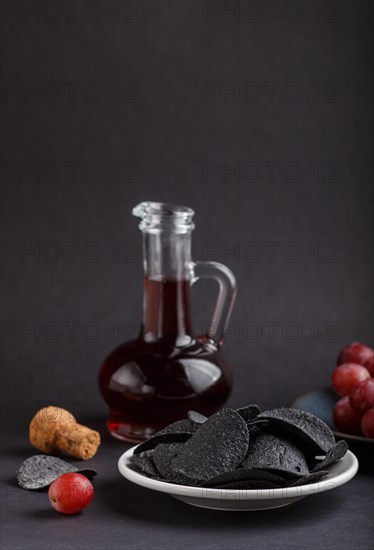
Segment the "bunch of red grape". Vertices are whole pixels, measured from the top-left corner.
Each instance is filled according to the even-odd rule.
[[[332,386],[341,399],[335,404],[333,417],[335,425],[338,430],[348,434],[352,434],[363,435],[369,438],[374,438],[374,350],[362,343],[354,342],[343,348],[338,356],[337,365],[332,374]]]

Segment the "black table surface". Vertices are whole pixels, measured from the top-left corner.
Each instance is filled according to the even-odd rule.
[[[286,507],[273,510],[252,512],[227,512],[207,510],[193,507],[178,501],[167,495],[139,487],[123,478],[117,468],[118,458],[129,446],[110,437],[106,432],[104,419],[85,419],[103,434],[102,444],[96,456],[85,464],[97,469],[98,474],[94,481],[95,499],[85,511],[75,516],[65,516],[54,511],[49,504],[46,491],[25,491],[17,486],[15,472],[23,460],[37,452],[29,445],[25,423],[5,417],[2,423],[2,455],[1,459],[2,495],[1,548],[5,550],[38,549],[127,549],[218,549],[225,548],[262,550],[260,549],[347,550],[354,548],[369,550],[373,548],[374,533],[373,524],[373,478],[366,464],[350,482],[338,488],[319,495],[313,495]],[[74,464],[81,466],[83,462],[72,460]]]

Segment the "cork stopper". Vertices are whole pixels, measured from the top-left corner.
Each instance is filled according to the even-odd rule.
[[[95,455],[100,444],[100,434],[96,431],[77,423],[75,417],[68,411],[59,407],[49,406],[39,410],[31,421],[29,428],[29,436],[31,444],[39,450],[46,453],[61,453],[73,456],[79,459],[87,460],[91,458]]]

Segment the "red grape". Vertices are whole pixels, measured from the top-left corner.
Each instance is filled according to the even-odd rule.
[[[365,380],[370,378],[370,374],[368,370],[361,365],[353,363],[346,363],[335,368],[332,374],[332,385],[337,394],[341,396],[344,396],[350,393],[356,385]]]
[[[349,396],[345,396],[340,399],[335,405],[333,413],[333,418],[335,426],[338,430],[348,434],[359,434],[361,426],[361,414],[352,407],[350,403]]]
[[[94,489],[91,483],[84,475],[77,473],[68,473],[62,475],[55,480],[54,480],[49,489],[48,496],[52,507],[63,514],[74,514],[79,512],[85,508],[92,501],[94,494]]]
[[[361,424],[361,428],[364,435],[369,438],[374,438],[374,408],[369,408],[366,412],[362,418]]]
[[[345,363],[355,363],[363,365],[374,355],[374,350],[371,348],[361,343],[357,342],[353,342],[344,347],[341,351],[338,357],[337,364],[338,366]]]
[[[374,407],[374,379],[370,378],[370,379],[364,381],[359,384],[353,389],[349,395],[351,405],[358,411],[362,413],[366,412],[370,408]]]
[[[364,365],[367,369],[373,378],[374,376],[374,355],[372,355],[365,363],[365,365]]]

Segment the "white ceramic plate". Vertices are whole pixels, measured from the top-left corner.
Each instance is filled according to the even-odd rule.
[[[358,470],[358,460],[352,452],[348,451],[342,459],[328,468],[331,473],[320,482],[297,487],[287,488],[259,490],[218,489],[204,488],[173,484],[149,478],[138,472],[130,462],[135,446],[124,453],[119,459],[118,466],[120,473],[130,481],[143,487],[168,494],[188,504],[204,508],[231,511],[248,511],[270,509],[285,506],[310,495],[319,493],[334,489],[352,479]]]

